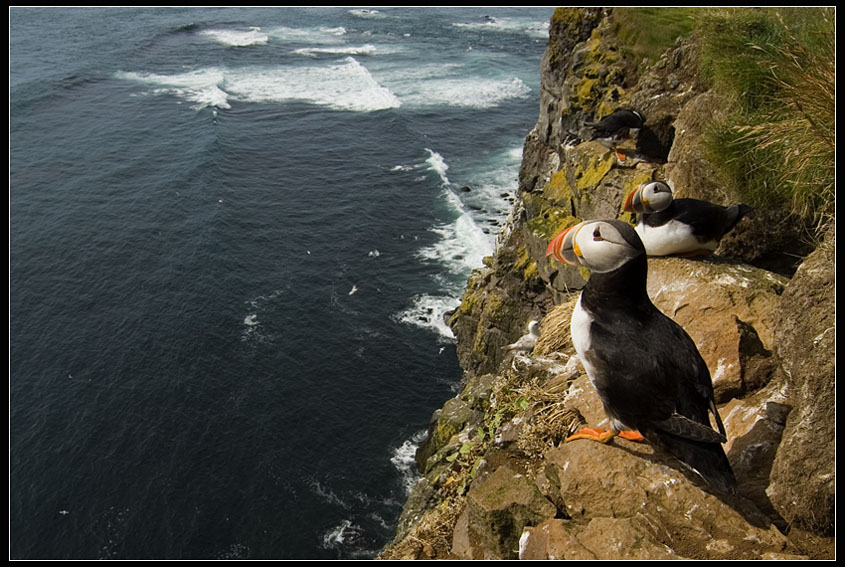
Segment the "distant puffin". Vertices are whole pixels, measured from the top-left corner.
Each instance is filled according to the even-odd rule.
[[[509,351],[526,352],[532,351],[540,334],[538,327],[539,323],[537,320],[533,320],[528,323],[528,333],[522,336],[515,342],[502,348]]]
[[[671,454],[698,474],[714,489],[726,493],[736,492],[736,480],[721,444],[726,441],[725,430],[715,403],[710,373],[693,341],[681,327],[657,309],[647,295],[646,286],[648,264],[644,247],[633,228],[622,220],[583,221],[555,236],[547,248],[547,254],[567,264],[588,267],[592,271],[572,314],[571,329],[573,343],[601,400],[612,430],[584,429],[567,440],[586,438],[607,442],[617,435],[634,440],[646,440]],[[714,418],[718,431],[710,426],[710,414]]]
[[[717,248],[722,237],[734,228],[739,221],[753,209],[747,204],[737,204],[726,207],[697,199],[674,199],[672,191],[667,184],[659,181],[652,181],[641,184],[627,196],[624,205],[624,211],[638,214],[638,223],[635,229],[642,241],[649,256],[683,255],[690,256],[712,253]]]
[[[643,127],[645,122],[643,115],[638,111],[630,109],[619,109],[597,122],[584,122],[585,126],[593,129],[593,136],[589,139],[603,141],[612,144],[620,141],[627,137],[631,129],[639,129]]]

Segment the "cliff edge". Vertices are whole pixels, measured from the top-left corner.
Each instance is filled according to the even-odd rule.
[[[637,60],[618,37],[613,10],[598,8],[558,8],[551,19],[549,43],[541,67],[540,117],[525,142],[517,199],[494,254],[470,276],[462,302],[449,321],[457,339],[459,361],[465,373],[461,392],[433,415],[427,440],[418,453],[421,475],[406,504],[395,537],[379,558],[534,559],[773,559],[834,557],[835,497],[835,224],[828,229],[813,252],[800,236],[803,228],[781,209],[760,207],[722,242],[716,254],[703,259],[649,258],[648,292],[656,306],[686,329],[709,366],[729,441],[724,447],[739,482],[739,495],[728,498],[712,492],[671,458],[645,445],[617,439],[607,444],[562,441],[582,424],[601,425],[606,418],[569,338],[569,320],[577,295],[589,274],[547,261],[544,250],[554,234],[587,218],[631,218],[620,210],[624,195],[643,181],[664,180],[680,195],[726,204],[737,202],[737,193],[707,156],[703,141],[709,124],[731,103],[700,79],[696,40],[680,38],[654,62]],[[583,123],[622,107],[638,108],[647,122],[625,159],[582,134]],[[533,351],[521,353],[503,349],[523,334],[529,321],[539,320],[541,332]]]

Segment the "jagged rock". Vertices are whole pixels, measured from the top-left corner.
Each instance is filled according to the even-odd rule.
[[[419,467],[423,472],[429,472],[436,463],[431,457],[449,443],[452,438],[464,429],[467,424],[476,423],[481,419],[483,413],[473,408],[473,400],[468,401],[458,396],[445,402],[442,408],[436,411],[432,417],[427,438],[417,451],[416,459]]]
[[[516,558],[519,539],[525,525],[534,525],[554,515],[556,511],[555,506],[545,498],[531,480],[505,466],[501,466],[480,483],[472,488],[467,495],[467,518],[470,525],[486,548],[502,559]]]
[[[768,387],[745,398],[732,400],[719,410],[728,433],[728,441],[724,447],[738,480],[739,493],[750,500],[778,526],[782,531],[786,531],[786,523],[774,508],[766,492],[773,463],[791,407],[788,400],[782,393],[782,379],[776,379]]]
[[[776,351],[783,362],[787,377],[787,394],[793,405],[773,467],[768,493],[774,506],[788,522],[817,533],[833,535],[835,525],[835,441],[836,437],[835,422],[835,226],[825,237],[824,243],[803,262],[783,293],[776,334]]]

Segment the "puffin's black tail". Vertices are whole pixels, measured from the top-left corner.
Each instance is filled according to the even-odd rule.
[[[737,490],[737,484],[733,471],[721,444],[690,440],[658,430],[648,433],[642,432],[648,440],[671,454],[704,479],[707,484],[715,490],[724,494],[735,494]]]

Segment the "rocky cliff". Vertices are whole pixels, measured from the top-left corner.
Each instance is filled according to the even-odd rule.
[[[613,13],[600,8],[556,9],[542,66],[539,120],[526,139],[517,200],[493,256],[470,277],[462,303],[450,319],[465,375],[461,392],[433,415],[428,439],[418,455],[422,474],[407,502],[393,542],[382,553],[381,558],[497,558],[646,559],[812,558],[833,557],[835,482],[835,293],[835,234],[832,228],[811,255],[785,213],[760,207],[725,240],[715,254],[704,259],[650,258],[648,292],[656,306],[687,329],[709,366],[729,439],[725,448],[739,481],[739,495],[728,498],[712,493],[671,459],[645,445],[618,439],[609,444],[561,441],[581,424],[600,425],[606,416],[569,340],[569,318],[579,291],[589,274],[548,262],[544,251],[553,234],[586,218],[629,218],[619,210],[625,193],[645,180],[666,180],[679,195],[727,204],[737,199],[701,148],[708,123],[727,103],[698,80],[696,42],[681,39],[658,60],[644,67],[633,62],[613,32]],[[583,142],[582,123],[620,107],[639,108],[647,121],[625,160],[596,142]],[[515,353],[502,348],[523,334],[530,319],[541,320],[541,335],[531,353]]]

